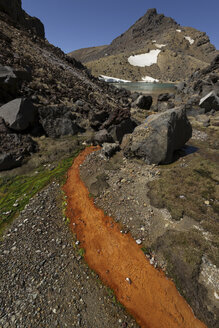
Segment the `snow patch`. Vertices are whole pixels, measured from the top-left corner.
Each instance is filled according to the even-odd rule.
[[[157,63],[158,56],[161,51],[162,50],[155,49],[157,50],[152,50],[148,53],[139,55],[131,56],[128,59],[128,61],[131,65],[141,67],[150,66]]]
[[[188,41],[190,41],[188,42],[192,45],[194,43],[194,39],[192,39],[192,38],[188,36],[184,36],[184,38]]]
[[[180,29],[176,29],[177,32],[180,33],[183,31]]]
[[[100,75],[99,78],[99,80],[111,83],[127,83],[132,81],[120,79],[119,78],[111,77],[103,75]]]
[[[144,76],[146,77],[142,77],[142,81],[145,82],[153,83],[158,82],[160,81],[157,79],[155,79],[149,76]]]
[[[161,48],[166,46],[166,44],[158,44],[156,43],[155,45],[156,47],[161,49]]]

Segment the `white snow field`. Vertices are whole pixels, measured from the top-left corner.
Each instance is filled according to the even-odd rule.
[[[159,80],[149,76],[144,76],[146,77],[142,77],[142,81],[140,82],[147,82],[152,83],[159,82]]]
[[[131,56],[128,59],[128,61],[131,65],[141,67],[150,66],[157,63],[158,56],[161,51],[162,50],[155,49],[157,50],[151,50],[149,53],[137,55]]]
[[[192,38],[188,36],[184,36],[185,39],[188,40],[191,45],[195,42],[194,41]]]
[[[103,75],[100,75],[99,78],[99,80],[112,83],[114,82],[117,83],[121,83],[119,82],[125,83],[132,82],[128,80],[118,79],[120,78],[111,77]]]

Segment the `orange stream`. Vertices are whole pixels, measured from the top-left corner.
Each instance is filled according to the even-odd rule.
[[[129,235],[121,234],[119,225],[115,223],[111,217],[105,216],[103,211],[95,207],[93,200],[89,197],[89,193],[80,177],[80,164],[82,164],[88,154],[98,149],[97,147],[90,147],[81,152],[74,162],[68,173],[68,178],[64,188],[68,201],[67,214],[71,221],[71,228],[76,233],[81,246],[85,249],[85,259],[90,267],[98,273],[104,283],[113,289],[118,299],[134,317],[142,328],[206,328],[206,326],[195,317],[191,309],[184,299],[180,295],[172,281],[166,278],[164,273],[154,268],[149,262],[142,251],[133,238]],[[125,279],[127,278],[131,279],[131,284]]]

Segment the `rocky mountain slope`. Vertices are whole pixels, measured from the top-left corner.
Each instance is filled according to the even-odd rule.
[[[0,167],[6,169],[11,162],[10,167],[20,166],[25,156],[31,153],[23,149],[38,149],[32,146],[24,147],[26,135],[39,136],[44,135],[51,137],[57,137],[65,135],[74,135],[87,131],[97,131],[102,128],[116,128],[123,121],[129,120],[130,115],[128,102],[124,97],[125,91],[120,92],[90,75],[84,66],[79,62],[67,56],[59,49],[51,45],[43,37],[45,33],[38,33],[37,27],[39,22],[30,29],[25,22],[31,20],[22,10],[19,1],[15,1],[1,7],[5,11],[0,11],[0,84],[1,88],[0,99],[0,105],[5,105],[0,109],[1,125],[0,150],[1,154]],[[28,143],[32,143],[30,137]]]
[[[155,102],[152,97],[117,89],[97,79],[77,60],[68,56],[44,39],[44,33],[38,33],[36,26],[32,28],[25,22],[33,20],[22,11],[20,1],[15,0],[6,2],[0,0],[0,209],[0,233],[3,232],[0,257],[3,264],[0,268],[0,326],[9,327],[30,325],[50,327],[54,326],[137,327],[133,320],[117,303],[113,291],[104,287],[83,261],[84,251],[76,236],[71,234],[65,226],[69,221],[64,210],[67,202],[60,190],[65,174],[77,152],[83,147],[84,142],[103,145],[102,149],[87,158],[81,168],[81,176],[97,206],[103,209],[121,225],[121,235],[130,233],[140,246],[152,265],[164,269],[192,308],[196,316],[210,328],[218,328],[218,297],[219,293],[218,278],[218,196],[219,56],[180,84],[174,94],[160,94]],[[174,32],[177,39],[190,51],[190,39],[183,38],[184,32],[191,38],[195,36],[153,10],[147,14],[145,34],[159,24],[168,26],[170,31],[182,29]],[[216,52],[203,38],[201,48],[203,57],[193,60],[203,63],[204,55],[209,48],[209,59]],[[139,20],[139,29],[121,37],[122,43],[130,39],[130,48],[135,46],[135,38],[131,41],[133,32],[140,38],[142,20]],[[119,57],[120,37],[112,46],[112,54],[103,58]],[[153,37],[159,47],[162,41],[157,30]],[[151,41],[152,50],[162,50],[158,58],[167,46],[159,48]],[[154,70],[160,74],[160,68],[153,63]],[[124,279],[128,287],[135,288],[135,283],[131,284]],[[97,49],[90,49],[90,57]],[[7,225],[14,219],[13,225]]]
[[[83,62],[91,71],[96,77],[101,74],[134,81],[139,80],[146,76],[165,81],[174,81],[181,80],[189,76],[198,69],[206,67],[209,62],[213,59],[217,52],[215,48],[210,42],[209,37],[204,33],[190,27],[183,27],[176,23],[173,19],[157,13],[156,9],[151,9],[125,32],[111,42],[109,46],[82,49],[74,51],[69,55]],[[153,64],[149,63],[145,60],[145,65],[139,65],[132,62],[133,56],[141,54],[147,54],[151,57],[156,49],[157,55]]]

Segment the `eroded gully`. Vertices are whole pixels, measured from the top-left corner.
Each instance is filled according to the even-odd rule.
[[[178,292],[172,281],[166,278],[164,273],[154,268],[149,262],[140,248],[129,234],[121,234],[119,225],[110,217],[104,215],[104,212],[96,207],[93,201],[89,196],[89,192],[80,177],[80,167],[87,155],[98,149],[94,147],[90,147],[81,152],[74,162],[68,173],[68,177],[64,189],[67,196],[67,215],[71,221],[71,228],[76,234],[81,246],[85,249],[85,259],[90,267],[97,272],[103,282],[113,289],[118,299],[134,317],[142,328],[206,328],[206,326],[195,317],[192,310],[183,298]]]

